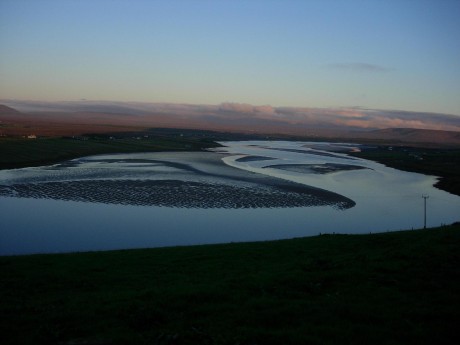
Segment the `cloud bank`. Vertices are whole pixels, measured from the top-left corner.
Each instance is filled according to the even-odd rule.
[[[387,68],[379,65],[367,63],[359,62],[351,62],[349,63],[340,63],[328,64],[327,67],[333,69],[338,70],[342,70],[356,72],[386,72],[391,70]]]
[[[227,102],[219,105],[219,111],[239,113],[248,114],[267,114],[272,115],[276,112],[274,107],[270,106],[271,105],[254,106],[250,104],[240,103],[233,103]]]
[[[455,115],[427,112],[417,112],[394,110],[385,110],[361,108],[327,108],[273,107],[269,105],[256,105],[226,102],[218,105],[203,105],[156,103],[128,102],[81,101],[65,102],[47,102],[0,100],[0,104],[4,104],[24,112],[48,112],[52,111],[63,112],[89,112],[130,115],[137,118],[152,119],[153,124],[156,116],[173,119],[178,122],[183,121],[185,127],[190,120],[199,123],[212,123],[235,127],[240,126],[249,130],[259,130],[267,128],[274,130],[278,127],[286,129],[312,129],[316,128],[331,129],[347,129],[366,130],[396,128],[430,129],[435,130],[460,131],[460,116]]]

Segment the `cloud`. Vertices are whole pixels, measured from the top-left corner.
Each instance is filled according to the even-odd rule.
[[[388,111],[381,110],[379,111],[373,111],[370,115],[367,126],[381,129],[388,128],[409,128],[424,129],[447,130],[460,131],[460,117],[446,114],[427,113],[419,112],[410,112]]]
[[[369,114],[361,110],[357,109],[341,109],[337,111],[337,112],[340,117],[347,118],[369,118]]]
[[[359,62],[351,62],[347,63],[339,63],[329,64],[326,66],[332,69],[348,71],[357,72],[385,72],[390,71],[390,69],[379,65],[367,63]]]
[[[227,102],[225,103],[221,103],[219,107],[219,111],[230,112],[247,114],[268,115],[274,115],[276,111],[271,105],[254,106],[250,104],[242,103],[235,103]]]
[[[448,130],[460,131],[460,117],[454,115],[435,113],[386,110],[366,110],[370,115],[369,122],[374,124],[375,127],[380,128],[410,128],[425,129]]]
[[[436,113],[384,110],[380,110],[360,108],[276,108],[277,113],[283,115],[288,123],[295,123],[299,125],[326,128],[343,128],[370,129],[403,128],[430,129],[460,131],[460,116]]]
[[[268,105],[256,106],[245,103],[234,103],[228,102],[217,105],[203,105],[160,103],[91,101],[57,102],[17,101],[0,100],[1,103],[21,111],[31,111],[104,112],[115,114],[138,115],[138,118],[153,119],[157,116],[165,116],[172,121],[180,121],[185,125],[199,121],[204,122],[211,122],[215,124],[230,123],[243,129],[257,129],[270,124],[275,131],[276,126],[293,128],[297,130],[304,128],[347,129],[345,128],[362,129],[409,128],[447,130],[460,132],[460,116],[437,113],[371,109],[356,107],[348,108],[274,107]]]

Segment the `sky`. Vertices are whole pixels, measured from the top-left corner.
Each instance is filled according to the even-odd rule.
[[[38,100],[49,101],[100,100],[202,104],[219,104],[223,102],[247,103],[257,105],[328,108],[333,107],[356,107],[442,113],[460,115],[460,0],[342,0],[278,0],[207,0],[0,0],[0,99]]]

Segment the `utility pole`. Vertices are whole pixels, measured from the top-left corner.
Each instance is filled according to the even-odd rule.
[[[427,200],[429,197],[429,196],[424,194],[425,195],[422,195],[423,200],[424,198],[424,229],[426,229],[426,204]]]

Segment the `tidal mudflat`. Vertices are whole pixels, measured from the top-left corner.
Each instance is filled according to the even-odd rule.
[[[398,171],[377,163],[348,156],[347,152],[359,149],[357,145],[320,143],[255,141],[251,142],[225,142],[223,148],[208,152],[114,154],[85,157],[50,166],[0,171],[0,199],[1,221],[0,255],[15,254],[98,250],[276,239],[315,235],[319,233],[359,233],[393,230],[423,226],[423,211],[422,194],[429,194],[428,227],[454,222],[460,209],[460,198],[433,188],[436,177]]]
[[[353,201],[336,193],[265,175],[252,173],[226,165],[221,161],[221,155],[209,152],[189,153],[145,153],[87,157],[48,167],[15,170],[0,188],[0,196],[60,200],[140,206],[153,206],[206,209],[211,208],[271,208],[320,206],[327,205],[341,209],[354,207]]]

